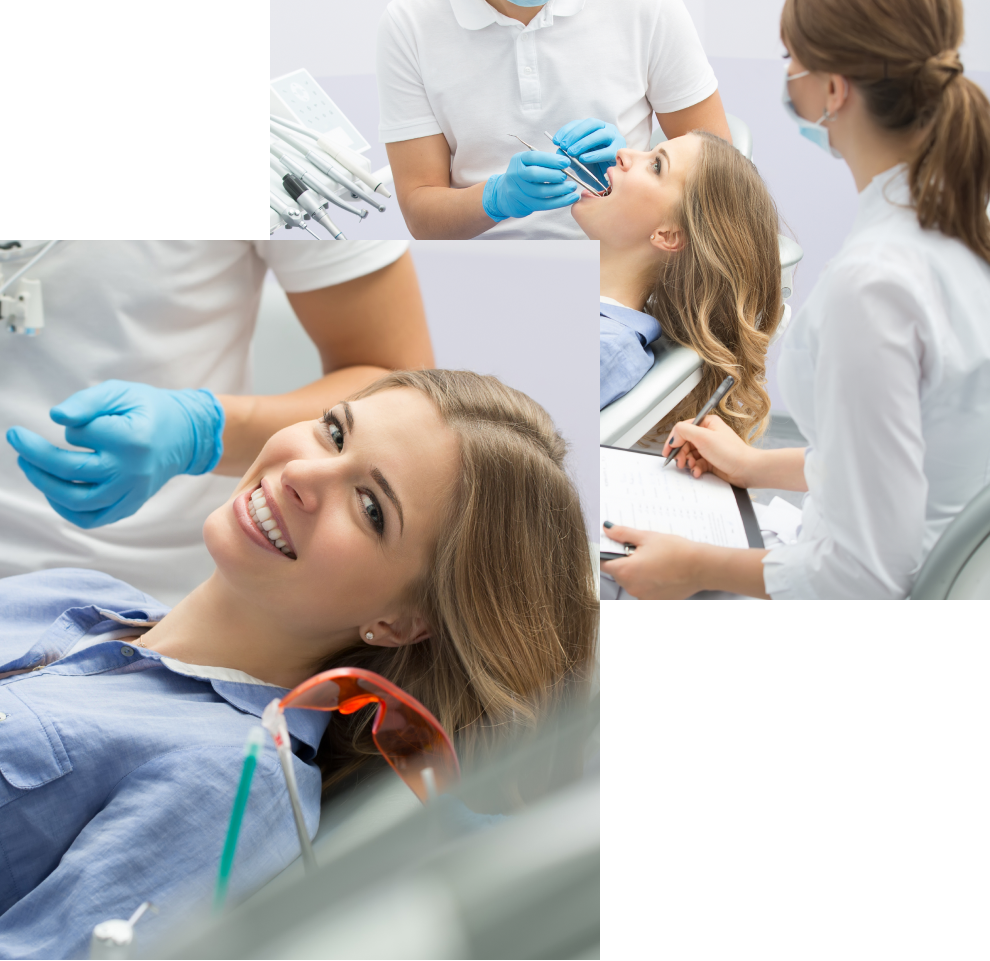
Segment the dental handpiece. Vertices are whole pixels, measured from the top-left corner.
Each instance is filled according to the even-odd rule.
[[[311,189],[309,189],[290,172],[283,177],[283,185],[286,191],[310,216],[314,220],[322,226],[337,240],[346,239],[342,233],[324,212],[325,202],[321,202],[321,196]]]
[[[318,148],[367,185],[375,192],[387,198],[391,198],[391,194],[382,182],[376,179],[362,164],[360,155],[326,137],[326,135],[315,132],[300,124],[275,115],[270,115],[270,120],[299,133],[315,141]]]
[[[289,148],[285,149],[273,142],[270,146],[270,152],[275,157],[295,176],[309,187],[325,197],[329,201],[363,219],[369,214],[366,209],[358,208],[339,197],[333,185],[322,178],[315,169],[309,169],[289,153]]]
[[[588,175],[601,189],[607,193],[609,188],[605,185],[584,165],[574,156],[555,142],[553,136],[544,130],[544,135],[574,164]]]
[[[385,212],[385,207],[378,202],[374,194],[366,190],[338,172],[330,162],[330,158],[322,151],[290,131],[279,128],[276,124],[272,123],[270,127],[273,134],[299,152],[303,158],[353,194],[371,205],[380,212]]]
[[[305,223],[303,211],[296,207],[285,203],[274,191],[270,191],[270,206],[286,223],[287,227],[297,227],[304,230],[316,239],[320,239],[317,235],[313,233]]]
[[[602,196],[602,194],[592,191],[588,184],[583,181],[570,171],[565,168],[562,171],[566,177],[575,182],[594,196]],[[507,134],[518,140],[530,150],[538,150],[534,146],[528,143],[516,134]],[[568,160],[573,160],[569,156]]]

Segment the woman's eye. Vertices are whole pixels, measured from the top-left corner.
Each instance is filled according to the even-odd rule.
[[[378,534],[381,535],[384,530],[384,516],[379,503],[372,496],[361,490],[360,495],[362,506],[372,523]]]
[[[323,419],[328,437],[336,447],[338,452],[343,450],[344,436],[342,428],[335,415],[328,411],[324,413]]]
[[[653,164],[651,165],[653,170],[658,174],[662,173],[661,172],[661,157],[657,156]]]

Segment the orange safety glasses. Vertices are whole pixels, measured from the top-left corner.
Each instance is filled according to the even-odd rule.
[[[451,741],[436,718],[417,700],[378,674],[361,668],[344,667],[322,672],[299,685],[281,699],[272,701],[263,713],[262,724],[273,736],[286,779],[306,868],[315,869],[315,860],[303,818],[292,762],[291,747],[283,710],[301,708],[350,714],[370,704],[378,704],[372,727],[373,741],[387,762],[423,803],[457,784],[460,776],[459,764]]]

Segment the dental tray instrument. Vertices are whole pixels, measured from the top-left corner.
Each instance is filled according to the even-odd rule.
[[[381,181],[365,168],[363,158],[358,154],[330,139],[327,135],[314,131],[303,125],[272,114],[269,119],[314,141],[315,146],[346,170],[370,187],[372,191],[390,199],[391,194]]]
[[[308,166],[293,154],[292,148],[274,142],[270,144],[270,154],[283,164],[291,174],[332,203],[363,219],[368,215],[368,211],[362,208],[358,208],[344,200],[340,197],[332,184],[326,180],[313,168]]]
[[[333,165],[329,156],[301,136],[280,126],[281,122],[271,121],[270,126],[270,133],[294,149],[300,157],[317,168],[352,194],[368,203],[380,212],[384,212],[385,208],[377,199],[374,193],[360,186],[339,172]]]
[[[598,191],[594,191],[589,185],[578,177],[572,172],[566,169],[562,169],[565,176],[572,180],[594,196],[604,196],[604,194]],[[507,134],[518,140],[530,150],[538,150],[534,146],[528,143],[516,134]],[[567,155],[569,160],[574,160]]]
[[[270,156],[270,166],[281,182],[281,188],[295,204],[306,212],[310,218],[321,224],[335,239],[346,239],[325,212],[328,201],[315,191],[310,189],[274,158]]]
[[[555,142],[552,135],[544,130],[544,135],[576,166],[587,174],[601,189],[606,196],[610,191],[610,187],[604,184],[584,165],[575,157]]]

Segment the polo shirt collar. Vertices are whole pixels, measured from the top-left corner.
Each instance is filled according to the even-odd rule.
[[[485,0],[450,0],[454,16],[461,27],[468,30],[479,30],[493,23],[510,26],[523,27],[520,23],[501,14]],[[534,19],[533,23],[543,15],[547,15],[547,25],[551,25],[553,15],[566,16],[577,14],[583,7],[586,0],[549,0],[541,12]]]

